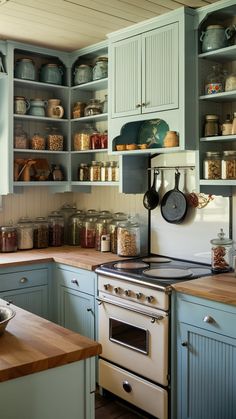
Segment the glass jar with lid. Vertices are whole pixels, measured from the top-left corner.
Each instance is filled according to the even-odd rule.
[[[91,162],[90,171],[90,181],[100,181],[101,179],[101,163],[97,161],[93,161]]]
[[[210,115],[205,115],[204,134],[205,137],[216,136],[220,135],[219,134],[219,117],[218,115],[214,115],[208,114]]]
[[[96,225],[96,220],[97,222],[98,215],[95,211],[95,213],[91,213],[87,213],[84,220],[83,221],[81,232],[81,247],[86,248],[95,248]]]
[[[221,156],[220,152],[214,152],[211,151],[207,152],[203,163],[203,173],[204,179],[213,179],[211,180],[217,179],[221,179]]]
[[[70,245],[76,246],[80,246],[81,244],[81,238],[83,223],[85,216],[85,214],[83,210],[78,210],[70,216],[68,222],[68,241]]]
[[[93,68],[93,80],[97,80],[108,77],[108,58],[106,57],[98,57],[95,64]]]
[[[73,136],[74,151],[82,151],[89,150],[90,148],[90,137],[94,131],[92,127],[88,124],[85,124],[81,126],[79,130],[76,131]]]
[[[119,170],[118,163],[115,161],[111,161],[109,166],[108,169],[108,181],[118,181],[119,179]]]
[[[90,116],[97,115],[102,113],[102,105],[100,101],[101,100],[96,99],[92,98],[94,99],[90,99],[88,104],[87,105],[84,110],[84,116]]]
[[[78,169],[78,180],[81,181],[89,181],[90,179],[90,166],[86,163],[80,163],[80,165]]]
[[[9,226],[1,226],[0,229],[0,251],[4,253],[5,252],[13,252],[17,251],[17,231],[16,227],[12,225],[7,225]]]
[[[113,217],[109,226],[110,240],[111,253],[117,254],[117,229],[118,225],[122,222],[126,222],[128,218],[128,217],[125,213],[121,212],[116,212],[113,216]]]
[[[84,116],[84,110],[86,106],[86,103],[77,101],[73,105],[72,114],[74,119],[79,118]]]
[[[236,179],[236,151],[234,150],[228,150],[230,151],[225,151],[223,152],[222,163],[222,179]]]
[[[109,233],[109,226],[112,219],[112,215],[110,214],[106,215],[100,215],[96,222],[95,244],[95,248],[97,251],[101,251],[101,243],[102,235],[108,235]]]
[[[108,181],[108,175],[110,163],[107,161],[101,163],[101,181],[105,182]]]
[[[33,247],[33,224],[31,220],[27,217],[23,217],[19,219],[17,226],[17,246],[19,250],[25,250],[32,249]]]
[[[58,246],[62,246],[64,243],[64,218],[62,214],[57,211],[53,211],[49,214],[48,218],[49,228],[49,246],[57,247]]]
[[[225,237],[225,234],[222,228],[221,228],[217,238],[211,240],[211,261],[212,271],[216,273],[223,272],[229,272],[232,265],[233,247],[233,240],[229,238]]]
[[[217,64],[212,66],[212,70],[211,71],[208,75],[205,82],[205,94],[207,95],[220,93],[224,91],[225,76],[224,75],[221,65]]]
[[[64,137],[60,130],[56,127],[51,126],[53,127],[47,127],[47,136],[46,140],[47,144],[47,150],[54,151],[63,151],[64,145]]]
[[[32,137],[30,142],[31,148],[31,149],[38,150],[45,150],[46,146],[46,138],[39,133],[35,133]]]
[[[231,135],[232,133],[232,121],[230,115],[231,114],[227,114],[226,119],[222,125],[222,135]]]
[[[81,64],[75,67],[74,76],[74,85],[77,85],[90,82],[92,79],[92,67],[88,64]]]
[[[64,244],[68,244],[69,239],[68,236],[68,222],[71,215],[75,213],[76,209],[77,209],[75,204],[65,203],[64,203],[60,209],[59,212],[63,217],[64,219]]]
[[[232,133],[231,131],[232,135],[236,135],[236,112],[234,112],[233,116],[232,129]]]
[[[49,244],[49,227],[47,219],[44,217],[37,217],[34,221],[34,232],[33,236],[34,248],[47,248]]]
[[[140,227],[138,223],[134,218],[130,217],[126,222],[122,222],[118,225],[117,232],[117,252],[119,256],[132,257],[140,255]]]
[[[23,129],[23,128],[22,124],[17,124],[15,125],[14,134],[14,148],[17,149],[28,149],[29,147],[29,139],[27,134]]]

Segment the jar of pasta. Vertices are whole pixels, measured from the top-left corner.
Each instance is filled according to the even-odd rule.
[[[38,133],[35,133],[31,139],[30,143],[31,145],[31,149],[38,150],[45,150],[46,146],[46,141],[45,137]]]
[[[101,179],[101,166],[100,162],[96,161],[92,161],[91,163],[90,170],[90,181],[100,181]]]
[[[221,179],[221,154],[218,152],[207,152],[204,161],[204,165],[203,169],[204,175],[204,179]]]
[[[222,163],[222,179],[236,179],[236,152],[235,150],[231,150],[229,151],[225,151],[223,152]]]

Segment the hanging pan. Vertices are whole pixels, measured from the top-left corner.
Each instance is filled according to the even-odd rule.
[[[172,223],[181,223],[184,219],[186,215],[187,211],[187,200],[184,194],[179,189],[179,184],[180,174],[178,169],[175,174],[175,185],[173,189],[167,192],[163,197],[161,203],[161,213],[163,217],[167,222]]]

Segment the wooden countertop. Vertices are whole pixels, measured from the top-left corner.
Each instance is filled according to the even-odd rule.
[[[97,355],[101,352],[101,345],[77,333],[73,332],[47,320],[28,312],[13,305],[10,307],[16,311],[16,315],[8,324],[4,333],[0,338],[0,382],[45,370],[63,365]],[[6,302],[0,298],[0,304],[5,306]]]
[[[122,260],[122,258],[113,253],[96,251],[95,249],[88,249],[71,246],[65,246],[61,247],[51,247],[44,249],[21,250],[13,253],[0,253],[0,268],[7,267],[24,265],[25,264],[45,263],[54,261],[59,263],[66,264],[71,266],[88,270],[93,270],[101,264],[112,261]]]
[[[175,284],[171,285],[176,291],[195,296],[205,298],[211,300],[228,304],[236,305],[236,277],[234,271],[233,273],[219,274],[207,277],[203,277],[196,279]]]

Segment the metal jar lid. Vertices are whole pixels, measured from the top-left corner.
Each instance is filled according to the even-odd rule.
[[[218,121],[219,120],[219,116],[218,115],[208,114],[210,115],[205,115],[205,119],[208,121],[213,120],[211,121],[215,120],[213,121]]]

